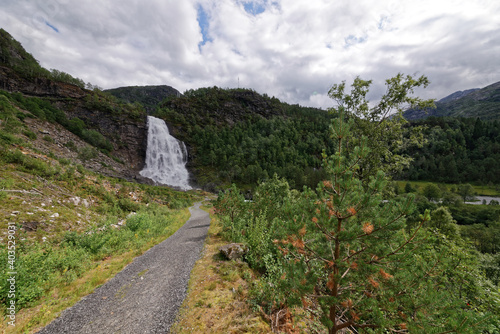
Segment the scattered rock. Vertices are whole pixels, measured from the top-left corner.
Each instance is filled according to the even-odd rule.
[[[55,213],[49,217],[53,218],[58,218],[59,217],[59,213]]]
[[[12,211],[12,215],[17,215],[21,212],[18,211]]]
[[[69,200],[76,206],[78,206],[80,204],[81,200],[81,198],[79,197],[71,197]]]
[[[24,222],[23,221],[22,226],[25,231],[36,231],[40,222],[33,221],[31,222]]]
[[[230,243],[232,244],[225,245],[219,248],[220,252],[224,254],[227,258],[231,260],[234,259],[238,259],[248,252],[248,246],[245,245],[240,243]]]

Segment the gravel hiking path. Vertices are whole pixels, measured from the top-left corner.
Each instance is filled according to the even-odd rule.
[[[137,258],[114,277],[91,294],[83,298],[76,304],[62,313],[60,317],[56,319],[37,333],[44,334],[81,333],[104,334],[167,333],[174,321],[179,308],[184,300],[191,271],[202,250],[210,222],[209,214],[200,209],[201,202],[190,208],[191,217],[177,232],[161,243],[155,246]]]

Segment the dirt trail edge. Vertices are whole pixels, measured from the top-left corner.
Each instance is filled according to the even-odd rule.
[[[72,307],[66,310],[56,319],[37,333],[43,334],[80,333],[105,334],[124,333],[167,333],[174,320],[179,308],[185,297],[190,273],[195,262],[199,258],[207,233],[210,222],[209,214],[199,208],[202,203],[197,203],[190,209],[191,217],[177,232],[136,259],[113,278],[89,295],[85,297]]]

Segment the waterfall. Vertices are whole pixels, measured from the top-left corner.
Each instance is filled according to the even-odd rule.
[[[150,116],[147,119],[148,132],[146,156],[145,166],[139,175],[149,178],[158,183],[180,188],[183,190],[189,190],[193,188],[189,184],[189,175],[185,166],[187,161],[187,151],[184,143],[178,140],[169,134],[168,128],[163,120]]]

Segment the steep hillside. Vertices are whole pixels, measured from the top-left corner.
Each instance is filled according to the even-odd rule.
[[[143,168],[147,140],[146,113],[142,106],[123,103],[113,96],[97,90],[87,90],[82,80],[75,78],[68,74],[55,70],[49,71],[41,67],[35,59],[14,39],[4,30],[0,30],[0,44],[1,48],[0,63],[0,91],[6,99],[5,104],[14,106],[27,112],[28,117],[36,118],[43,121],[47,120],[53,124],[58,124],[84,140],[109,157],[121,162],[122,166],[118,176],[131,180],[136,178],[137,172]]]
[[[331,116],[326,111],[283,103],[278,100],[248,89],[224,89],[214,87],[188,91],[183,96],[170,98],[161,104],[155,115],[165,119],[175,137],[186,142],[190,156],[188,166],[194,177],[197,184],[209,190],[216,191],[219,186],[235,182],[253,188],[258,181],[266,179],[274,174],[287,178],[294,187],[300,188],[304,185],[315,187],[318,181],[323,177],[321,152],[324,148],[331,153],[332,147],[328,132]]]
[[[145,111],[142,107],[122,103],[110,95],[86,89],[77,79],[56,70],[46,71],[6,31],[0,30],[1,53],[0,58],[0,227],[0,238],[0,311],[4,316],[0,326],[5,333],[32,333],[118,272],[135,257],[173,234],[185,221],[189,213],[187,209],[196,195],[150,185],[136,174],[143,166],[146,141]],[[7,309],[15,302],[16,327],[8,325]],[[6,297],[11,286],[6,279],[15,275],[15,296]]]
[[[478,117],[484,120],[500,120],[500,81],[481,89],[474,89],[461,92],[457,92],[441,100],[436,102],[436,108],[428,110],[409,110],[404,113],[404,117],[409,120],[414,120],[421,119],[432,116],[441,117],[455,117],[474,118]]]
[[[173,97],[162,103],[160,107],[161,111],[157,114],[164,116],[173,126],[181,126],[180,132],[185,131],[185,126],[200,124],[219,126],[233,125],[239,122],[250,120],[255,118],[260,118],[269,119],[276,116],[283,116],[285,109],[283,104],[276,98],[271,98],[266,95],[262,95],[250,89],[224,89],[217,87],[212,87],[186,91],[183,96]]]
[[[109,93],[127,103],[139,103],[144,106],[144,107],[148,113],[155,111],[160,102],[162,102],[165,98],[173,96],[180,96],[180,92],[174,88],[166,85],[161,85],[157,86],[134,86],[122,87],[106,90],[105,92]]]
[[[473,88],[475,89],[471,89],[463,91],[458,91],[453,93],[449,95],[444,98],[440,99],[438,102],[444,103],[456,100],[462,98],[475,91],[479,90],[479,88]]]

